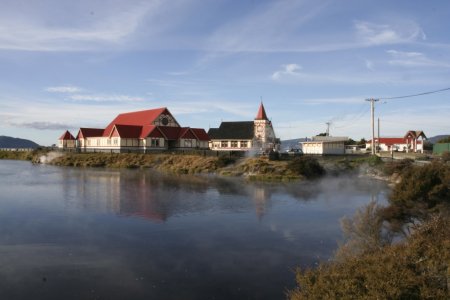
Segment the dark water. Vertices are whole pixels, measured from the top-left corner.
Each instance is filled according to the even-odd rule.
[[[247,183],[239,179],[164,176],[146,171],[60,168],[14,161],[2,160],[0,164],[0,299],[281,299],[285,297],[285,291],[295,285],[293,269],[297,266],[314,266],[318,261],[327,260],[336,248],[341,235],[339,219],[345,215],[351,216],[355,210],[373,199],[384,201],[387,187],[379,182],[353,178],[327,179],[313,183],[273,184]]]

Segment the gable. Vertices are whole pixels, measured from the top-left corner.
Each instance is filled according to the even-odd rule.
[[[170,114],[167,108],[163,107],[165,108],[161,108],[139,111],[120,114],[105,128],[103,136],[108,136],[112,129],[116,125],[124,125],[141,126],[152,125],[155,121],[162,113],[166,113]]]
[[[209,141],[210,139],[208,135],[204,129],[200,128],[191,128],[192,132],[194,133],[198,140],[203,141]]]
[[[59,139],[60,140],[75,140],[74,136],[67,130],[63,133]]]
[[[180,134],[180,138],[187,139],[197,139],[197,138],[190,129],[191,128],[183,128],[181,133]]]
[[[100,137],[103,135],[104,129],[92,128],[80,128],[77,135],[76,139],[84,139],[90,137]]]
[[[154,137],[155,138],[165,138],[164,136],[158,128],[159,127],[152,125],[148,125],[150,126],[144,126],[141,133],[140,138]]]

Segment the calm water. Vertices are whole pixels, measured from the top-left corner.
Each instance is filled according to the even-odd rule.
[[[164,176],[147,171],[60,168],[23,162],[2,160],[0,166],[0,299],[282,299],[286,290],[295,285],[293,269],[297,266],[313,266],[320,260],[327,260],[336,248],[341,235],[339,219],[346,215],[351,216],[355,210],[373,199],[384,201],[387,189],[383,183],[353,178],[327,179],[313,183],[273,184],[247,183],[239,179]]]

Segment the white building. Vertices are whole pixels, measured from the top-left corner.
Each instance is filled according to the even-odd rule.
[[[393,151],[416,152],[423,152],[423,144],[426,137],[423,131],[408,131],[404,137],[385,137],[375,138],[375,145],[379,151]],[[370,148],[373,146],[371,145],[372,141],[370,139],[366,144],[366,148]]]
[[[309,141],[300,142],[300,145],[304,154],[330,155],[341,155],[345,154],[345,143],[348,139],[348,137],[342,137],[320,136],[315,136]]]

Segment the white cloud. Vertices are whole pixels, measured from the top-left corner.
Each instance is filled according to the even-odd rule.
[[[433,60],[429,58],[424,54],[419,52],[406,52],[394,50],[388,50],[387,53],[393,58],[387,62],[391,65],[407,67],[440,67],[449,68],[450,64],[447,62],[442,62]]]
[[[57,86],[53,87],[49,87],[45,88],[45,91],[53,93],[77,93],[82,91],[82,89],[78,87],[74,86]]]
[[[74,95],[71,95],[69,98],[76,101],[82,101],[103,102],[140,102],[145,101],[145,98],[126,95],[122,95],[110,94],[112,95],[104,94],[78,94]]]
[[[0,49],[35,51],[69,51],[92,50],[101,45],[116,45],[136,31],[144,17],[151,11],[158,9],[159,1],[143,2],[124,7],[116,4],[105,7],[100,7],[91,12],[91,17],[86,12],[86,7],[96,7],[91,3],[79,3],[79,11],[75,11],[68,14],[65,6],[53,6],[47,9],[55,14],[52,15],[31,4],[35,9],[30,12],[31,9],[23,12],[13,4],[6,8],[0,15]],[[61,15],[66,16],[65,20],[61,20],[50,25],[49,20],[57,19]]]
[[[315,19],[324,9],[326,5],[315,1],[313,2],[290,0],[285,1],[273,1],[266,4],[259,5],[253,10],[241,16],[240,18],[224,23],[224,25],[216,29],[212,35],[208,38],[203,46],[206,50],[226,52],[254,51],[258,52],[271,51],[288,51],[297,49],[299,45],[295,43],[293,37],[298,35],[301,30],[302,25]]]
[[[358,40],[367,45],[379,45],[401,43],[411,42],[420,39],[425,39],[425,35],[422,29],[415,23],[411,22],[391,24],[378,24],[362,21],[355,21],[354,25],[356,32],[356,36]]]
[[[277,80],[281,79],[282,76],[286,75],[295,76],[299,75],[299,72],[297,72],[303,68],[300,65],[292,63],[293,64],[282,65],[283,69],[275,72],[271,76],[273,80]]]
[[[30,122],[16,123],[12,123],[9,125],[16,127],[28,128],[42,130],[57,130],[74,129],[78,127],[76,126],[63,123],[49,122],[42,121],[38,121],[36,122]]]
[[[365,97],[361,96],[362,97],[351,97],[331,98],[320,98],[306,99],[302,101],[303,103],[311,105],[333,104],[360,104],[364,102]]]

